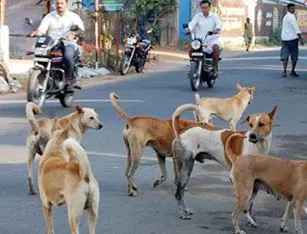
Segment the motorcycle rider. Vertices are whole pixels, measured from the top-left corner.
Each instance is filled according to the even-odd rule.
[[[210,35],[214,35],[216,37],[212,37],[209,44],[206,52],[209,51],[212,55],[214,70],[216,74],[218,70],[218,64],[220,56],[220,44],[219,35],[221,31],[222,27],[222,25],[219,16],[216,15],[211,12],[211,1],[207,0],[203,0],[200,2],[200,6],[201,12],[195,15],[192,20],[188,25],[188,29],[189,31],[194,33],[196,37],[204,40],[207,35],[212,36]]]
[[[53,39],[57,39],[62,36],[66,33],[69,32],[72,26],[77,26],[79,30],[84,31],[84,24],[79,15],[76,14],[68,9],[68,0],[56,0],[56,10],[46,15],[43,19],[38,29],[29,35],[33,37],[43,35],[47,35],[53,38]],[[76,77],[74,77],[74,69],[75,59],[80,52],[79,47],[75,41],[75,33],[71,32],[66,39],[63,46],[64,58],[64,63],[66,67],[66,82],[71,88],[76,82]]]

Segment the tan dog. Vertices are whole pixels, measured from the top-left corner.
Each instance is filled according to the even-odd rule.
[[[99,201],[99,186],[93,174],[88,158],[87,154],[78,142],[80,135],[79,129],[74,128],[80,123],[79,118],[75,118],[70,126],[69,125],[63,130],[56,131],[48,143],[39,164],[38,180],[40,196],[42,203],[45,220],[48,234],[54,234],[53,219],[53,206],[58,206],[63,204],[67,204],[68,214],[68,218],[72,234],[78,234],[80,218],[85,209],[88,215],[89,231],[90,234],[95,234],[98,215]],[[99,129],[101,125],[97,125],[95,128]]]
[[[236,205],[232,217],[234,227],[236,234],[242,234],[246,233],[239,228],[239,220],[241,213],[245,213],[249,208],[250,202],[253,192],[255,182],[258,181],[264,184],[273,191],[280,194],[282,196],[289,202],[285,213],[282,219],[281,230],[286,231],[286,226],[290,209],[293,209],[295,222],[295,229],[297,234],[303,234],[301,219],[301,215],[304,203],[307,197],[307,189],[306,185],[307,171],[307,161],[291,160],[285,160],[278,158],[265,155],[246,155],[239,151],[234,150],[236,142],[246,137],[240,134],[236,134],[228,138],[225,145],[225,152],[227,156],[232,163],[231,177],[233,182],[235,197],[236,195]]]
[[[202,98],[197,94],[195,95],[196,103],[201,109],[202,118],[207,122],[211,119],[212,115],[214,115],[228,122],[230,129],[234,131],[236,130],[236,126],[242,115],[248,105],[252,101],[256,88],[254,87],[243,87],[237,82],[237,88],[239,92],[235,96],[227,98]]]
[[[139,162],[146,146],[150,146],[156,152],[161,172],[161,177],[153,182],[153,188],[161,184],[167,180],[167,173],[165,163],[166,157],[172,157],[172,142],[175,136],[172,126],[172,120],[162,120],[157,118],[144,116],[130,117],[128,115],[121,107],[118,103],[119,98],[115,93],[111,93],[110,96],[111,103],[118,114],[122,119],[126,121],[126,125],[123,131],[124,142],[126,146],[128,154],[127,161],[126,175],[128,182],[128,196],[136,196],[138,189],[134,180],[134,176],[139,164]],[[192,127],[199,126],[210,129],[215,129],[212,125],[204,123],[204,124],[193,122],[195,121],[181,120],[177,120],[177,131],[181,133]],[[196,111],[197,107],[198,106],[192,105],[189,107]]]
[[[26,117],[29,122],[31,127],[31,131],[27,139],[28,159],[28,185],[30,194],[36,194],[33,184],[32,179],[32,171],[33,173],[32,165],[36,155],[42,155],[47,144],[52,135],[56,130],[63,129],[72,123],[72,119],[76,116],[80,116],[80,125],[76,125],[75,127],[79,135],[77,139],[81,139],[82,136],[88,128],[94,128],[100,124],[97,113],[93,109],[89,108],[82,108],[78,107],[76,112],[68,115],[61,118],[43,118],[37,119],[34,115],[41,113],[40,108],[35,104],[30,102],[26,106]],[[82,115],[76,115],[76,113],[82,113]]]
[[[193,127],[180,134],[175,132],[176,138],[173,143],[173,150],[176,172],[175,184],[177,185],[177,190],[175,196],[177,200],[180,217],[182,219],[191,219],[191,210],[186,207],[184,199],[184,191],[190,179],[195,161],[203,163],[206,160],[214,160],[224,167],[225,169],[230,171],[232,166],[231,162],[225,154],[225,143],[229,137],[237,133],[227,129],[217,130],[213,131],[197,127]],[[247,132],[241,132],[247,138],[238,140],[234,146],[236,151],[251,153],[261,153],[270,151],[272,136],[272,130],[277,108],[276,106],[272,111],[273,112],[257,114],[247,118],[250,126],[254,127]],[[250,224],[256,228],[257,224],[251,215],[253,202],[257,194],[258,190],[267,189],[261,185],[255,184],[254,194],[252,194],[250,206],[247,210],[246,215]],[[182,111],[176,111],[173,115],[173,129],[177,130],[175,118],[177,119],[184,109],[180,107]],[[254,135],[258,136],[256,141]]]

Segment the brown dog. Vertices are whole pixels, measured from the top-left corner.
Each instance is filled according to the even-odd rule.
[[[144,116],[130,117],[128,115],[121,107],[118,103],[119,98],[115,93],[111,93],[110,98],[112,105],[121,118],[126,121],[126,125],[123,131],[124,142],[126,146],[128,154],[127,162],[126,175],[128,182],[128,196],[136,196],[138,189],[134,180],[134,176],[139,164],[139,162],[144,151],[145,147],[149,146],[156,152],[162,176],[153,183],[153,188],[161,184],[167,180],[167,173],[165,163],[166,157],[172,157],[172,143],[175,136],[172,126],[172,120],[162,120],[157,118]],[[177,125],[177,131],[181,133],[192,127],[199,126],[210,129],[214,128],[212,125],[208,124],[197,123],[193,121],[185,120],[178,120]],[[197,108],[195,104],[193,108]]]
[[[79,129],[74,127],[79,126],[82,113],[76,113],[72,119],[72,123],[63,130],[56,131],[48,143],[39,164],[38,180],[40,196],[42,203],[45,220],[48,234],[54,234],[52,215],[53,206],[58,206],[63,204],[67,204],[69,222],[72,234],[79,234],[79,223],[83,210],[86,210],[88,214],[89,234],[95,234],[98,215],[99,201],[99,186],[93,174],[88,158],[87,154],[78,142],[80,136]],[[100,123],[95,126],[96,129],[100,129]]]
[[[240,214],[248,211],[253,191],[255,182],[262,183],[272,191],[279,194],[288,201],[288,206],[282,219],[281,230],[285,232],[290,208],[293,209],[295,222],[296,233],[303,234],[301,219],[301,215],[304,203],[307,197],[307,189],[306,185],[307,171],[307,161],[291,160],[285,160],[278,158],[265,155],[252,155],[242,154],[242,151],[235,150],[237,142],[246,137],[241,134],[235,134],[228,138],[225,145],[225,152],[227,156],[232,163],[231,177],[233,182],[234,191],[236,198],[236,205],[232,217],[236,234],[244,234],[245,232],[240,229],[239,224]]]
[[[52,135],[56,130],[63,129],[72,123],[72,119],[78,113],[82,113],[80,121],[80,126],[75,126],[79,134],[78,138],[81,139],[82,136],[88,128],[93,128],[95,124],[100,124],[99,122],[97,113],[91,108],[86,108],[76,107],[76,112],[65,116],[61,118],[43,118],[37,119],[34,115],[41,113],[40,109],[36,104],[29,102],[26,106],[26,116],[28,120],[31,127],[31,131],[27,139],[28,157],[28,185],[30,194],[36,194],[33,184],[32,179],[32,165],[36,155],[42,155],[47,144]]]

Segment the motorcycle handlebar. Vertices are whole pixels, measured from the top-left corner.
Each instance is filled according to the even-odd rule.
[[[29,34],[9,34],[10,37],[20,37],[29,38],[32,36]]]

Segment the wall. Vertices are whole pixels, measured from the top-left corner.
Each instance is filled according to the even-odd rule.
[[[184,39],[185,37],[185,33],[183,28],[183,24],[188,23],[191,19],[191,0],[179,0],[178,4],[179,16],[179,21],[178,26],[179,30],[179,35],[180,39]]]

